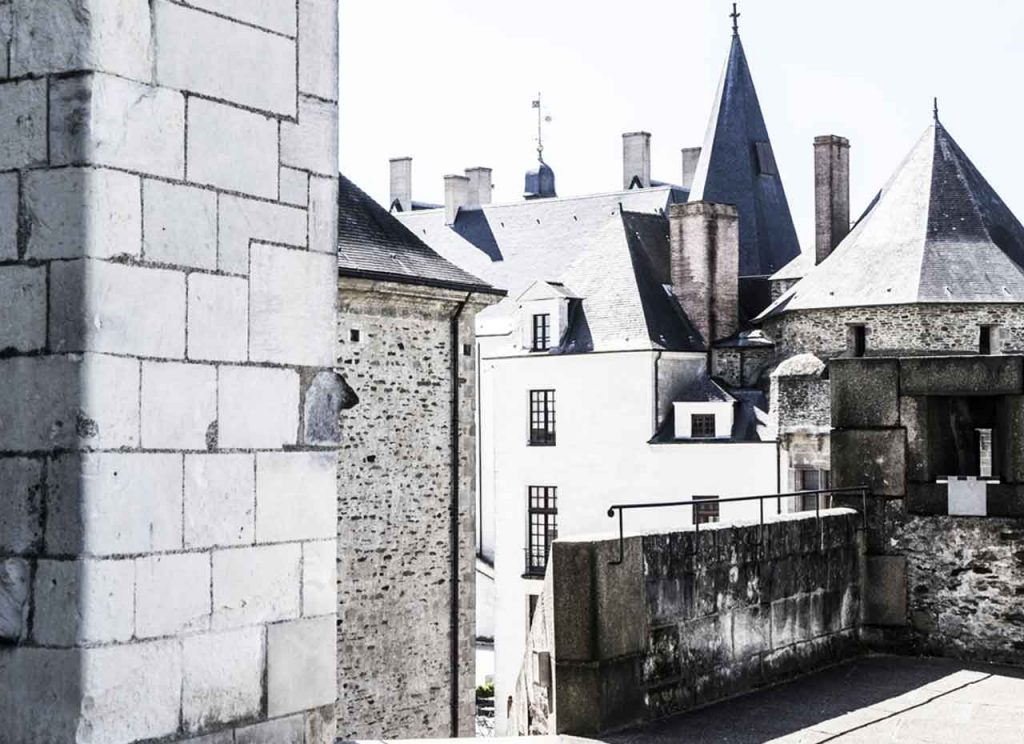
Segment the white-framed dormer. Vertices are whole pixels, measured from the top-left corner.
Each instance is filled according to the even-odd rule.
[[[732,439],[737,400],[702,372],[678,394],[673,402],[674,426],[674,436],[676,440],[708,441]]]
[[[563,284],[557,282],[535,281],[517,299],[516,326],[518,330],[519,345],[523,351],[530,353],[546,353],[560,345],[568,327],[571,302],[580,298]]]

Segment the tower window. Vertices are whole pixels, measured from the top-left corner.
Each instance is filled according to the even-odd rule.
[[[532,351],[547,351],[550,347],[550,314],[533,314],[533,322]]]
[[[691,438],[715,438],[716,434],[716,423],[714,414],[691,414]]]
[[[555,390],[530,390],[530,426],[529,445],[540,445],[552,446],[556,444],[555,429]]]
[[[552,542],[557,536],[557,511],[556,502],[557,488],[552,486],[529,486],[528,491],[529,504],[528,513],[528,542],[526,574],[531,575],[541,575],[545,572]]]
[[[471,344],[463,344],[463,355],[467,357],[472,357],[473,348]]]
[[[866,352],[866,326],[861,324],[849,325],[849,337],[848,339],[850,351],[854,357],[863,357]]]
[[[361,336],[360,330],[356,329],[350,329],[350,342],[355,343],[360,342]]]
[[[979,327],[979,354],[984,355],[988,355],[992,354],[993,344],[993,327],[988,325],[983,325]]]

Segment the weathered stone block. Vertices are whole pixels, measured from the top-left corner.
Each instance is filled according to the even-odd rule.
[[[904,358],[900,360],[901,395],[1018,395],[1024,392],[1024,357],[995,356],[944,357],[924,357]]]
[[[139,363],[134,360],[91,354],[79,356],[19,357],[0,360],[0,377],[5,383],[0,392],[0,450],[27,451],[84,446],[103,448],[135,447],[138,443],[139,412],[137,400],[123,394],[124,390],[139,389]],[[69,389],[79,391],[77,396],[68,396]]]
[[[337,610],[337,544],[334,539],[324,541],[305,543],[303,549],[302,614],[307,617],[334,614]]]
[[[837,488],[867,485],[871,493],[879,495],[902,496],[905,489],[905,434],[903,429],[885,430],[835,430],[831,436],[831,465],[833,486]]]
[[[23,458],[0,458],[0,553],[20,553],[35,552],[41,547],[42,531],[43,461]]]
[[[217,629],[237,627],[297,618],[300,614],[301,560],[301,546],[297,544],[218,550],[213,555],[213,627]]]
[[[200,553],[185,553],[145,557],[135,560],[136,582],[136,638],[146,638],[179,635],[184,631],[204,630],[209,627],[211,612],[210,586],[211,576],[209,555]]]
[[[279,159],[278,154],[278,123],[276,119],[203,99],[192,97],[188,106],[187,180],[270,199],[276,199],[278,194]]]
[[[147,449],[170,449],[203,450],[207,448],[207,433],[216,425],[217,375],[215,367],[197,364],[142,362],[141,419],[142,423],[141,446]]]
[[[46,80],[38,79],[0,84],[0,170],[23,168],[43,163],[47,161],[46,126],[47,117],[46,102]]]
[[[336,483],[337,455],[333,452],[266,452],[256,454],[256,538],[259,543],[333,538],[336,533]]]
[[[295,444],[298,436],[299,392],[299,375],[291,370],[251,367],[221,367],[219,374],[218,443],[221,448],[275,448]],[[254,406],[252,401],[259,401],[260,405]]]
[[[28,227],[27,258],[36,259],[73,258],[87,256],[102,258],[139,255],[142,241],[141,192],[138,176],[107,170],[69,168],[65,169],[32,171],[24,175],[24,210]]]
[[[0,718],[3,722],[3,733],[9,742],[23,743],[50,742],[54,743],[75,741],[82,695],[82,651],[78,649],[48,649],[24,646],[16,646],[11,648],[5,648],[0,656],[0,671],[6,680],[15,680],[17,683],[0,685]],[[47,715],[40,715],[40,701],[45,701]]]
[[[18,642],[24,637],[27,626],[30,590],[30,569],[27,561],[17,558],[0,559],[0,641]],[[0,664],[0,670],[4,665]]]
[[[333,615],[321,618],[298,620],[293,622],[271,625],[267,630],[267,712],[269,716],[278,716],[334,703],[336,696],[335,641],[336,623]]]
[[[1002,461],[998,467],[999,472],[994,474],[1011,483],[1024,483],[1024,396],[1010,395],[1004,398],[998,407],[999,431],[995,438],[994,446],[999,450],[996,462]]]
[[[770,614],[765,612],[763,608],[757,605],[742,609],[737,609],[732,612],[732,651],[734,660],[741,660],[756,656],[770,648],[771,619]]]
[[[5,173],[0,175],[0,260],[11,259],[16,259],[18,255],[18,237],[19,179],[17,173]]]
[[[209,455],[185,455],[184,522],[184,547],[194,548],[251,544],[254,540],[254,508],[255,492],[254,459],[252,454],[213,454]]]
[[[933,483],[912,483],[908,485],[907,502],[908,513],[917,514],[946,515],[948,507],[948,494],[946,485]]]
[[[338,182],[336,178],[326,178],[312,175],[309,186],[309,246],[310,250],[336,254],[338,245]]]
[[[198,731],[234,721],[254,718],[259,716],[263,689],[264,663],[264,631],[260,626],[227,632],[187,637],[182,642],[183,664],[182,713],[184,726],[187,731]]]
[[[248,335],[248,282],[243,278],[229,277],[195,273],[188,277],[188,307],[189,327],[187,356],[191,360],[244,361],[247,357]]]
[[[335,744],[337,736],[336,715],[335,705],[330,705],[307,712],[305,718],[305,744]]]
[[[41,349],[46,344],[46,268],[13,265],[0,267],[0,351],[9,350],[29,352]]]
[[[899,367],[896,359],[854,358],[841,358],[830,361],[829,368],[831,383],[831,426],[839,428],[887,427],[899,425]]]
[[[148,179],[143,182],[144,227],[143,256],[148,261],[215,270],[217,266],[217,195],[212,191]]]
[[[254,240],[305,248],[307,242],[307,216],[305,210],[260,201],[223,195],[220,200],[220,218],[219,267],[222,271],[239,274],[248,274],[250,243]]]
[[[339,32],[336,0],[299,0],[299,90],[303,93],[331,101],[338,101],[338,55],[335,41]]]
[[[282,167],[280,171],[280,201],[297,206],[306,207],[309,201],[309,176],[307,172],[286,167]]]
[[[182,468],[181,454],[85,453],[80,455],[63,455],[53,460],[48,475],[46,546],[48,552],[62,554],[118,555],[173,551],[181,548]]]
[[[147,3],[112,3],[107,0],[83,0],[41,3],[36,0],[13,0],[16,20],[11,47],[11,75],[18,76],[29,74],[38,75],[76,70],[94,69],[148,82],[152,72],[152,46],[150,9]]]
[[[294,116],[296,103],[296,41],[163,0],[154,0],[154,16],[156,59],[156,80],[159,85],[195,93],[286,116]],[[311,50],[316,55],[323,56],[322,50]]]
[[[297,715],[265,722],[241,728],[236,731],[235,744],[304,744],[304,738],[303,716]]]
[[[135,574],[133,560],[87,560],[78,561],[39,561],[36,567],[33,598],[34,611],[33,638],[37,643],[52,646],[72,646],[89,643],[125,642],[133,637]]]
[[[185,101],[183,94],[163,88],[153,87],[109,75],[92,73],[53,81],[50,90],[50,162],[54,165],[85,164],[104,165],[179,179],[184,175]]]
[[[279,33],[290,36],[296,36],[296,8],[294,3],[287,0],[192,0],[191,5]]]
[[[341,412],[349,409],[358,404],[358,397],[348,385],[343,376],[335,372],[326,370],[317,374],[313,381],[305,391],[303,405],[303,444],[324,445],[339,444],[342,440]]]
[[[907,625],[907,560],[905,556],[866,556],[865,561],[865,574],[863,583],[862,622],[868,625],[903,626]]]
[[[293,250],[270,245],[254,244],[251,249],[250,302],[250,356],[251,360],[326,367],[334,364],[334,345],[322,343],[322,339],[334,333],[336,290],[336,258],[332,255]]]
[[[338,108],[336,104],[300,95],[299,100],[297,123],[283,122],[281,126],[281,164],[329,177],[336,176],[338,157]]]

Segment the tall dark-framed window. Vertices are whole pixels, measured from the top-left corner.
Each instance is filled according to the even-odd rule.
[[[526,571],[527,575],[543,575],[546,569],[551,544],[557,536],[557,508],[556,504],[557,486],[528,486],[528,537]]]
[[[862,324],[851,324],[849,327],[849,343],[852,356],[857,357],[863,357],[866,352],[866,326]]]
[[[531,390],[529,394],[530,398],[530,425],[529,444],[535,446],[552,446],[556,444],[555,423],[555,390]]]
[[[816,491],[830,488],[830,471],[807,468],[799,468],[794,471],[794,490],[801,491]],[[801,496],[801,511],[813,511],[817,509],[820,500],[820,508],[829,508],[831,504],[830,494],[810,494]]]
[[[993,336],[995,335],[993,331],[993,326],[989,325],[983,325],[979,327],[979,355],[991,355],[993,352]]]
[[[691,438],[715,438],[716,434],[715,414],[691,414]]]
[[[698,503],[693,505],[693,523],[698,524],[715,523],[719,522],[720,516],[720,506],[717,495],[694,495],[693,500],[707,503]]]
[[[550,333],[551,329],[550,314],[533,314],[532,351],[545,351],[549,350],[551,343]]]

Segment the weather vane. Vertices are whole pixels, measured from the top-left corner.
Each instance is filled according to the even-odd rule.
[[[538,159],[543,162],[543,124],[552,122],[551,116],[544,116],[541,101],[541,95],[539,92],[537,98],[532,102],[532,107],[537,110],[537,117],[538,121],[537,126],[537,145]]]
[[[738,20],[741,15],[737,9],[737,3],[734,2],[732,12],[730,16],[733,22],[733,34],[738,36]]]

